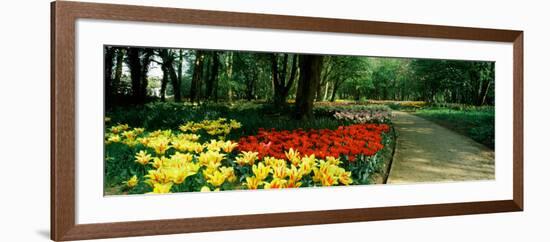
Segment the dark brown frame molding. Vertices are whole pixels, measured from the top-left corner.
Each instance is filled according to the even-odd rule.
[[[523,31],[473,28],[382,22],[321,18],[244,13],[123,5],[58,1],[51,4],[51,239],[56,241],[167,234],[227,230],[352,222],[442,216],[519,211],[523,211]],[[378,35],[492,41],[513,43],[513,93],[514,97],[513,110],[513,200],[507,200],[370,208],[366,208],[302,212],[211,217],[93,224],[75,224],[75,217],[75,21],[82,18],[93,19],[203,25],[329,32]]]

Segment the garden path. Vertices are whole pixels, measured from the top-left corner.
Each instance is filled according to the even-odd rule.
[[[393,121],[398,135],[396,148],[387,184],[426,182],[458,181],[481,180],[489,180],[494,179],[494,151],[471,139],[424,119],[405,112],[395,111]]]

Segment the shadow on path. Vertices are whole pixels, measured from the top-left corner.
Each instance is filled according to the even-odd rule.
[[[395,111],[393,120],[398,136],[397,146],[387,184],[427,182],[456,181],[489,180],[494,179],[494,151],[491,150],[469,138],[461,135],[422,118],[403,112]]]

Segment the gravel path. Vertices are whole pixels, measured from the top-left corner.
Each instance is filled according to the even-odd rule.
[[[454,132],[422,118],[404,112],[394,111],[393,121],[398,135],[396,148],[391,169],[387,183],[391,184],[406,183],[429,182],[456,181],[487,180],[494,180],[494,152],[482,145],[469,138]]]

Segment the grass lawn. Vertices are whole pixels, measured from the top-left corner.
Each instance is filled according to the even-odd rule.
[[[494,137],[494,120],[495,116],[494,107],[427,107],[416,110],[415,115],[425,118],[438,124],[452,130],[471,138],[476,141],[494,150],[495,135]]]

